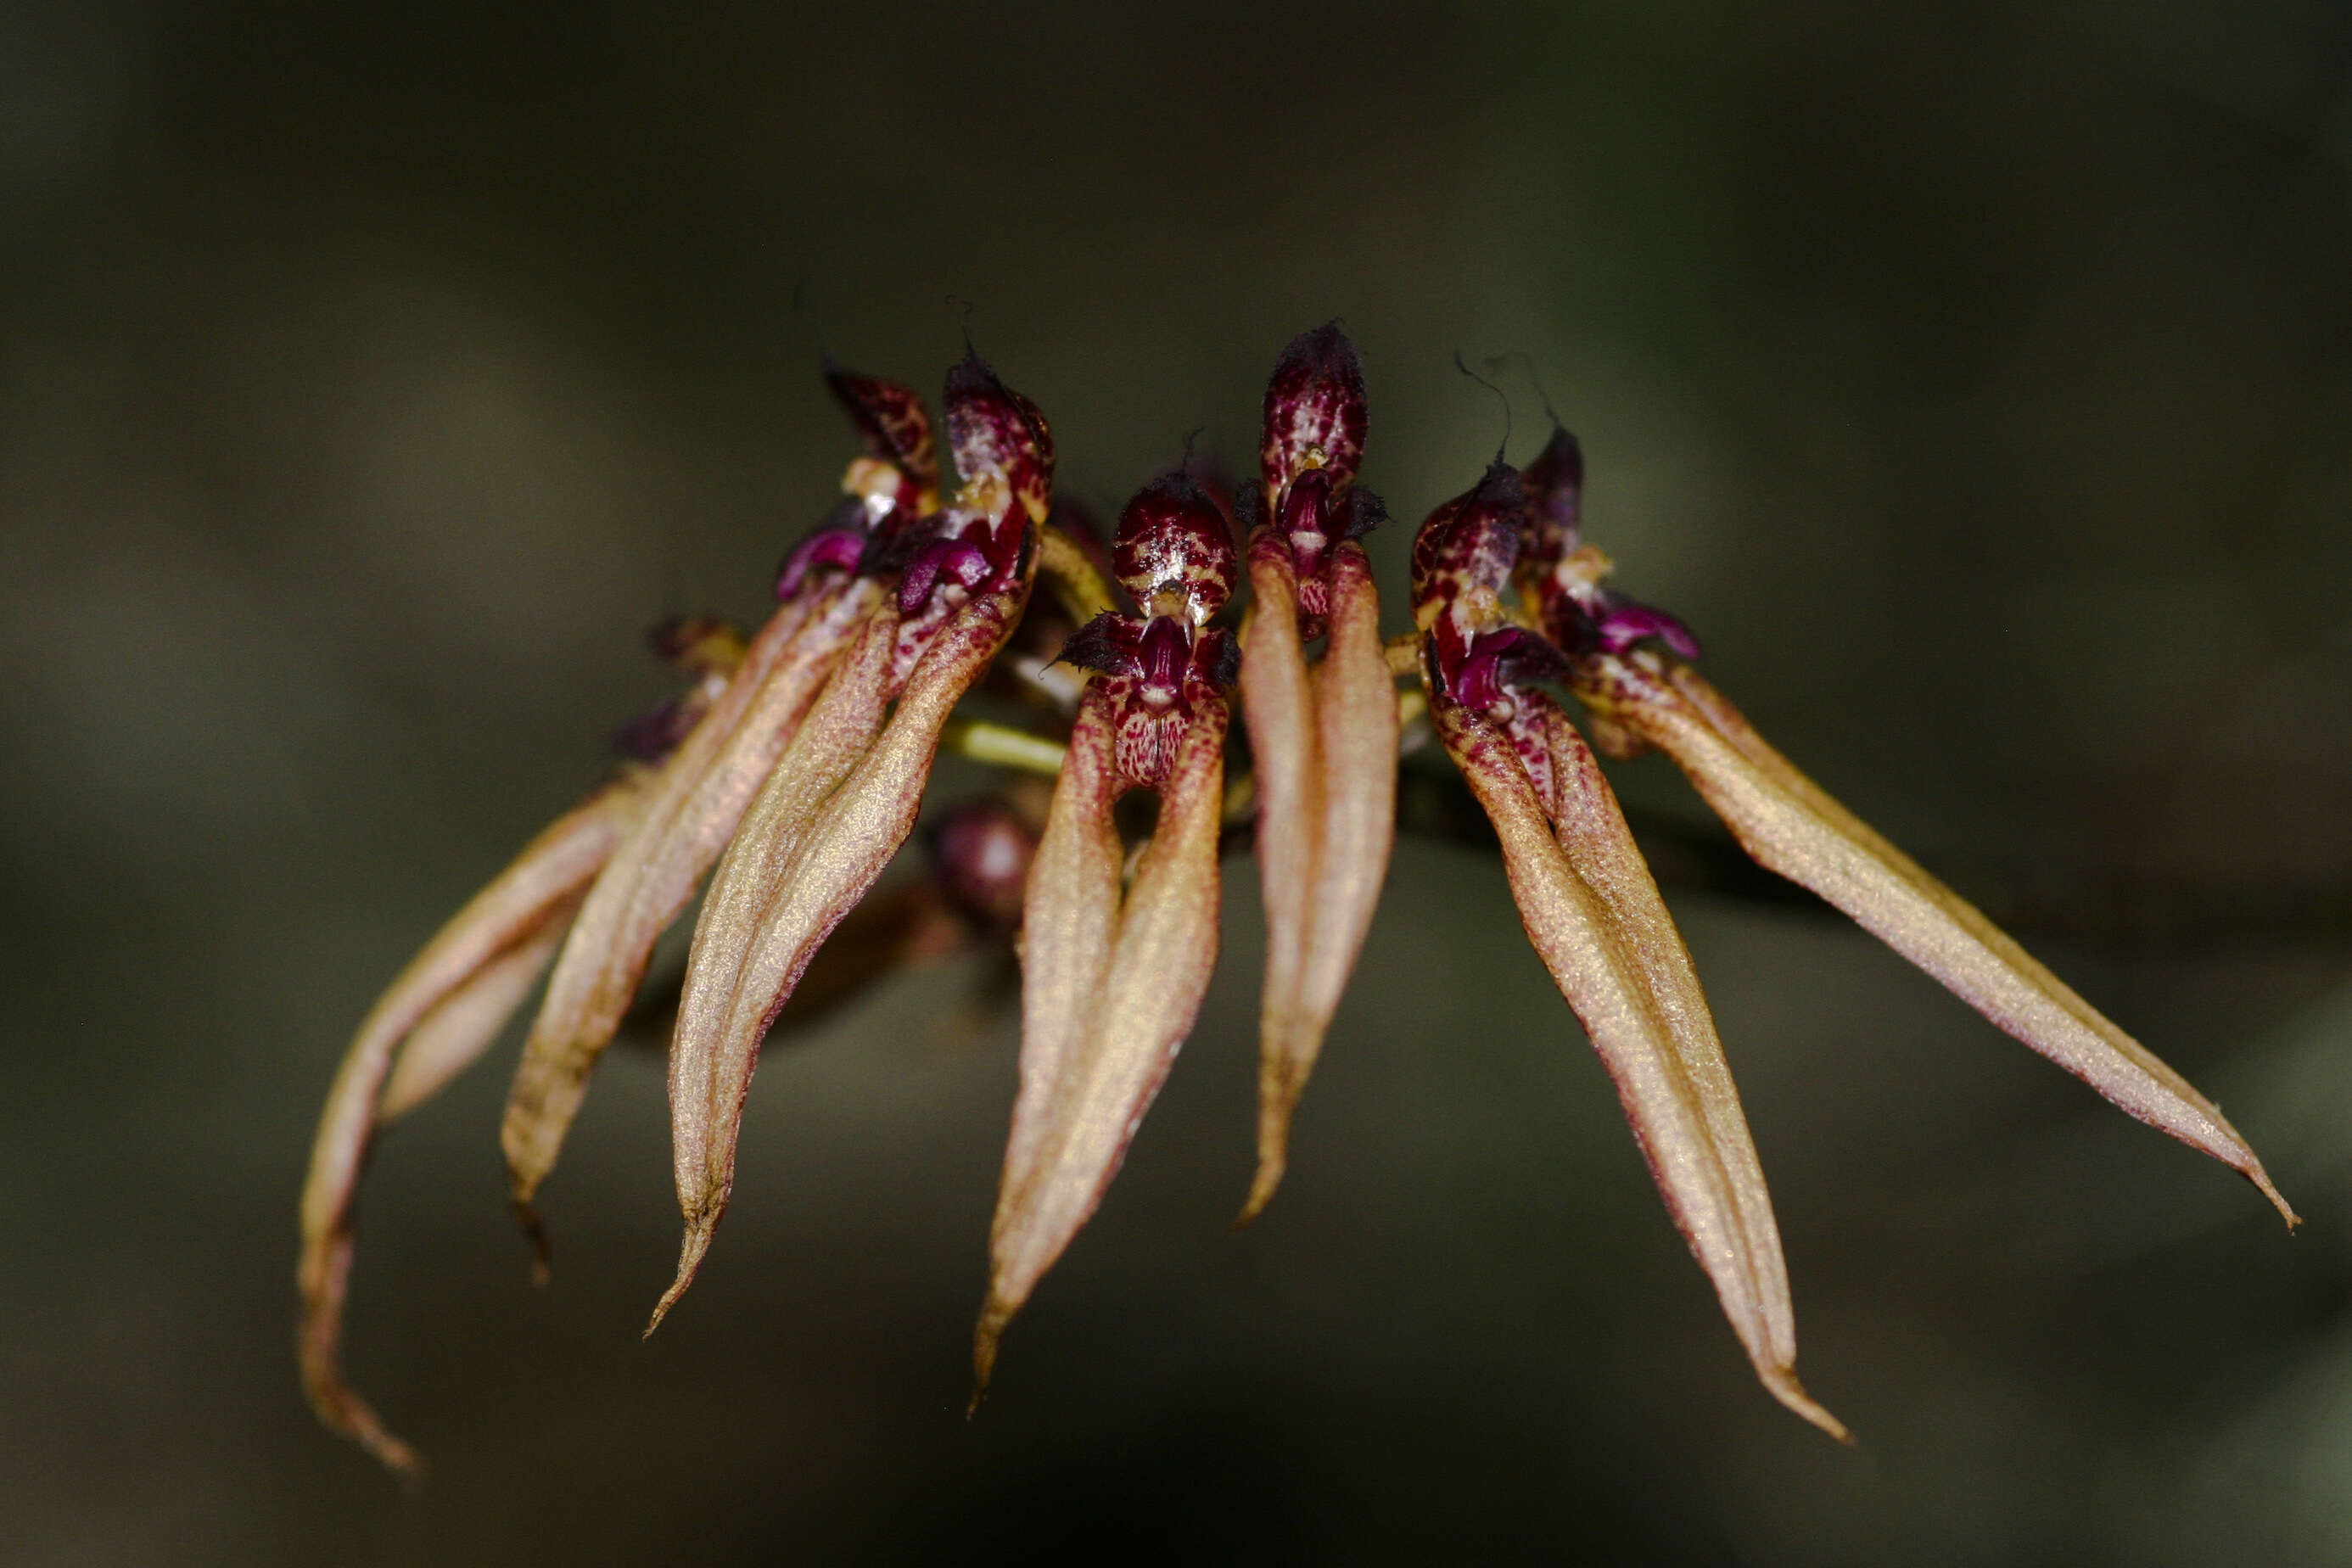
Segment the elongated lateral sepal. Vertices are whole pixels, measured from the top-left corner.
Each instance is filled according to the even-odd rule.
[[[1438,733],[1494,824],[1526,931],[1617,1086],[1622,1106],[1677,1228],[1711,1282],[1761,1382],[1784,1405],[1843,1441],[1847,1429],[1805,1393],[1796,1376],[1793,1310],[1769,1193],[1706,1000],[1684,945],[1591,753],[1563,716],[1538,693],[1519,693],[1521,710],[1536,707],[1552,761],[1549,810],[1520,761],[1520,748],[1491,721],[1434,692],[1431,709]]]
[[[340,1357],[342,1315],[354,1246],[352,1205],[367,1153],[378,1129],[454,1076],[486,1047],[538,972],[585,887],[605,862],[643,802],[634,782],[612,785],[544,830],[514,862],[444,926],[371,1010],[339,1068],[318,1128],[300,1206],[301,1251],[297,1271],[301,1307],[299,1350],[305,1391],[322,1422],[357,1440],[390,1468],[408,1475],[421,1471],[422,1460],[342,1379]],[[394,1079],[398,1100],[387,1093],[387,1079]]]
[[[2119,1109],[2238,1170],[2270,1200],[2291,1226],[2299,1221],[2247,1142],[2214,1105],[2161,1060],[2099,1013],[1970,905],[1858,819],[1770,747],[1716,689],[1687,666],[1638,653],[1628,658],[1589,662],[1577,679],[1612,718],[1672,757],[1755,860],[1820,895],[2004,1030],[2089,1084]]]
[[[883,589],[867,578],[852,578],[829,584],[806,599],[782,605],[757,637],[710,710],[654,778],[638,822],[598,877],[564,942],[517,1068],[500,1131],[514,1199],[536,1235],[535,1195],[553,1168],[598,1061],[634,999],[657,941],[735,834],[746,807],[882,598]]]
[[[911,644],[892,605],[878,614],[777,768],[715,876],[694,942],[670,1062],[674,1169],[685,1227],[677,1277],[653,1312],[648,1335],[691,1285],[731,1194],[742,1109],[765,1034],[827,936],[865,895],[912,829],[943,728],[958,700],[979,680],[1018,622],[1034,582],[1037,552],[1022,542],[1002,562],[1000,580],[947,600],[942,618],[919,606],[920,640]],[[897,692],[898,661],[912,657],[914,666]],[[977,517],[973,526],[988,529],[1000,519]]]
[[[1330,553],[1325,656],[1310,669],[1302,650],[1295,573],[1285,554],[1253,550],[1250,565],[1256,611],[1244,639],[1242,692],[1257,788],[1256,852],[1261,865],[1267,931],[1265,977],[1262,997],[1258,1168],[1237,1223],[1248,1223],[1271,1201],[1286,1168],[1290,1124],[1372,920],[1392,848],[1398,724],[1394,689],[1379,631],[1379,604],[1361,547],[1343,542]]]

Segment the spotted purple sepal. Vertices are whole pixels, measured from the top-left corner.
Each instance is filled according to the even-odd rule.
[[[947,427],[959,474],[967,488],[992,482],[1002,486],[1032,522],[1044,523],[1049,512],[1055,457],[1050,426],[1035,403],[1004,384],[984,360],[971,353],[949,372],[944,397]]]
[[[827,356],[822,364],[826,385],[856,426],[871,457],[898,469],[918,491],[935,492],[939,482],[939,471],[929,416],[919,393],[900,384],[857,374],[842,368]]]
[[[1221,610],[1231,596],[1237,560],[1226,515],[1205,489],[1179,473],[1153,482],[1131,500],[1121,514],[1112,552],[1113,572],[1139,605],[1154,614],[1181,614],[1197,627]]]

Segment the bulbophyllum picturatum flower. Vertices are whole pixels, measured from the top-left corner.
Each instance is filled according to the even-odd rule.
[[[340,1360],[341,1329],[353,1249],[352,1209],[359,1180],[377,1133],[446,1086],[485,1051],[533,985],[576,920],[590,887],[657,798],[670,765],[712,717],[747,657],[741,632],[714,620],[674,622],[655,633],[656,648],[696,679],[693,687],[625,731],[617,742],[625,759],[616,775],[544,830],[426,944],[368,1014],[336,1074],[316,1136],[301,1205],[299,1354],[306,1394],[324,1422],[358,1440],[396,1472],[420,1469],[419,1458],[343,1380]]]
[[[1688,665],[1698,645],[1677,619],[1601,587],[1609,562],[1580,539],[1581,459],[1572,437],[1559,430],[1525,477],[1497,461],[1475,489],[1437,509],[1416,533],[1412,562],[1421,670],[1435,731],[1495,826],[1527,933],[1602,1058],[1664,1200],[1767,1388],[1792,1410],[1842,1438],[1846,1431],[1796,1380],[1793,1310],[1769,1194],[1724,1054],[1691,962],[1591,749],[1539,683],[1561,682],[1593,713],[1596,736],[1621,759],[1657,747],[1674,757],[1759,863],[1818,892],[2009,1032],[2086,1080],[2119,1107],[2238,1169],[2296,1224],[2250,1148],[2208,1100],[2076,995],[1964,901],[1866,827],[1768,746]],[[1522,605],[1506,604],[1516,579]]]
[[[669,1065],[675,1173],[685,1227],[676,1279],[654,1310],[648,1334],[691,1284],[731,1194],[741,1112],[763,1037],[821,944],[871,887],[913,828],[943,729],[958,701],[982,679],[1021,620],[1038,567],[1037,531],[1049,514],[1054,456],[1049,426],[1034,403],[1005,386],[974,353],[950,374],[943,408],[961,486],[944,510],[904,525],[881,558],[900,569],[896,589],[873,611],[751,803],[713,877],[692,945]]]
[[[1224,512],[1181,473],[1147,487],[1120,513],[1112,554],[1117,574],[1143,613],[1106,612],[1080,628],[1062,658],[1090,671],[1029,878],[1024,911],[1021,1075],[991,1239],[991,1285],[974,1333],[975,1405],[990,1378],[1001,1333],[1099,1203],[1196,1016],[1217,955],[1224,747],[1230,721],[1223,689],[1234,681],[1230,634],[1207,625],[1231,597],[1235,555]],[[1159,817],[1122,891],[1126,855],[1113,813],[1118,800],[1137,788],[1158,794]]]
[[[517,1206],[537,1237],[536,1198],[584,1096],[589,1076],[635,997],[658,937],[681,910],[735,833],[752,795],[771,773],[834,673],[889,594],[878,564],[937,509],[939,476],[929,415],[919,395],[904,385],[850,374],[827,363],[826,384],[860,430],[868,454],[852,463],[843,481],[847,497],[829,521],[791,552],[778,575],[778,605],[709,714],[653,784],[644,808],[590,890],[555,965],[516,1071],[501,1135]]]
[[[1355,488],[1369,422],[1364,378],[1353,346],[1334,323],[1299,335],[1280,356],[1265,400],[1257,521],[1245,544],[1254,605],[1241,638],[1243,705],[1253,762],[1267,947],[1262,999],[1258,1165],[1241,1218],[1253,1219],[1274,1195],[1286,1168],[1291,1119],[1367,932],[1386,872],[1394,833],[1398,711],[1379,626],[1379,598],[1360,538],[1385,516],[1377,498]],[[1324,656],[1310,667],[1305,645],[1323,638]]]
[[[1654,747],[1670,756],[1757,863],[1815,892],[2005,1031],[2086,1082],[2121,1110],[2238,1170],[2270,1200],[2291,1227],[2299,1222],[2246,1141],[2209,1100],[2056,977],[1973,907],[1865,825],[1760,738],[1734,706],[1692,668],[1697,644],[1671,615],[1622,597],[1601,584],[1612,567],[1604,553],[1580,541],[1582,461],[1573,437],[1559,429],[1528,471],[1528,543],[1517,566],[1522,594],[1551,643],[1568,656],[1563,683],[1595,717],[1595,736],[1611,755],[1630,759]]]

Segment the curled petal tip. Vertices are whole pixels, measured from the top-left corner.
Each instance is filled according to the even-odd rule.
[[[1286,1157],[1282,1152],[1262,1153],[1250,1192],[1241,1210],[1233,1223],[1233,1228],[1237,1231],[1247,1227],[1262,1214],[1278,1190],[1286,1172]]]
[[[2275,1186],[2257,1161],[2252,1167],[2244,1172],[2248,1178],[2276,1208],[2290,1231],[2296,1229],[2304,1222]]]
[[[545,1288],[551,1280],[551,1245],[543,1219],[530,1195],[518,1195],[513,1205],[517,1219],[531,1249],[531,1282],[534,1287]]]
[[[694,1281],[709,1246],[716,1222],[715,1218],[689,1217],[682,1243],[680,1258],[675,1279],[657,1303],[641,1337],[648,1340]]]
[[[1757,1371],[1767,1389],[1785,1406],[1843,1444],[1853,1447],[1855,1439],[1848,1427],[1807,1394],[1790,1368],[1778,1366],[1759,1366]]]

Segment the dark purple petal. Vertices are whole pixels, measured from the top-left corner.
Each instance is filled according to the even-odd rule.
[[[1171,617],[1155,616],[1145,626],[1140,647],[1139,678],[1145,685],[1171,689],[1179,686],[1191,659],[1192,648],[1189,629]]]
[[[1523,470],[1522,479],[1528,504],[1528,526],[1526,551],[1530,565],[1548,570],[1580,543],[1580,500],[1584,459],[1575,436],[1557,426],[1544,450]]]
[[[919,611],[944,580],[954,582],[968,590],[976,589],[994,574],[995,567],[981,546],[964,539],[939,539],[923,547],[909,563],[899,585],[898,603],[901,616],[911,617]]]
[[[1103,612],[1069,637],[1054,662],[1065,663],[1110,675],[1134,674],[1139,668],[1137,646],[1139,629],[1135,621],[1113,612]]]
[[[871,455],[897,468],[924,490],[937,489],[939,473],[929,413],[919,392],[901,384],[859,375],[843,369],[826,357],[823,369],[827,387],[853,420]]]
[[[793,550],[780,568],[775,591],[780,601],[796,596],[811,572],[821,567],[849,573],[856,571],[868,544],[868,536],[859,528],[828,524],[809,536]],[[845,504],[854,508],[859,504],[854,500]]]
[[[1482,712],[1505,699],[1507,688],[1526,682],[1554,679],[1566,672],[1569,664],[1559,649],[1539,637],[1514,626],[1482,634],[1474,640],[1449,684],[1456,701]]]
[[[1691,660],[1700,658],[1700,644],[1685,625],[1670,613],[1630,600],[1616,600],[1600,620],[1597,628],[1599,644],[1611,654],[1620,653],[1640,640],[1654,637],[1664,641],[1675,654]]]

